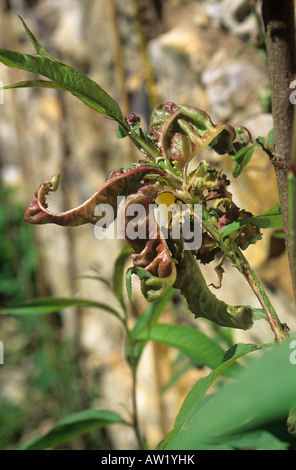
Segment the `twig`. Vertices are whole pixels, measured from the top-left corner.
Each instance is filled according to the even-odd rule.
[[[256,274],[251,267],[242,252],[230,237],[224,240],[219,238],[219,234],[212,225],[206,209],[203,209],[203,224],[206,229],[219,243],[225,255],[245,278],[259,301],[265,313],[271,329],[273,331],[276,341],[280,342],[287,337],[288,331],[288,327],[281,323],[273,306],[270,301],[270,300]]]
[[[287,250],[291,274],[292,284],[295,300],[296,302],[296,267],[293,259],[291,234],[289,209],[291,202],[294,212],[294,219],[295,221],[296,202],[294,193],[294,200],[289,202],[288,176],[290,167],[292,137],[293,133],[293,119],[294,109],[289,99],[291,91],[289,85],[294,78],[295,70],[295,45],[294,0],[287,0],[280,2],[277,0],[263,0],[262,7],[262,13],[264,24],[271,93],[271,99],[273,119],[275,143],[275,154],[279,156],[281,162],[275,166],[282,215],[283,219]]]

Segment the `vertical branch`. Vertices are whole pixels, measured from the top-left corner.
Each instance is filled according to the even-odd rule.
[[[293,118],[294,110],[289,98],[291,93],[290,84],[294,78],[295,68],[295,33],[294,0],[287,0],[280,2],[277,0],[263,0],[262,7],[262,12],[265,30],[266,43],[271,93],[271,100],[273,119],[275,142],[275,153],[277,157],[277,163],[275,166],[281,208],[284,224],[287,251],[288,255],[294,294],[296,300],[296,268],[294,260],[292,247],[294,243],[292,239],[293,231],[290,226],[291,214],[289,214],[289,210],[293,209],[295,217],[296,203],[294,191],[293,201],[289,200],[289,183],[288,178],[291,161],[291,150],[293,131]]]
[[[227,243],[230,249],[226,254],[245,278],[259,301],[265,313],[268,322],[277,342],[281,341],[287,337],[288,329],[287,325],[281,323],[274,308],[269,299],[261,283],[241,251],[237,246],[233,240],[229,239]]]

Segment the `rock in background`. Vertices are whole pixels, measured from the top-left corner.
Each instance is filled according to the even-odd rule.
[[[40,41],[53,55],[77,68],[95,80],[118,101],[125,113],[131,111],[140,114],[145,128],[154,103],[165,101],[188,104],[206,110],[215,122],[224,121],[234,126],[245,125],[254,135],[266,137],[272,126],[272,114],[263,112],[260,99],[268,86],[268,74],[262,50],[245,44],[258,42],[258,29],[251,1],[138,0],[119,0],[115,1],[95,0],[36,1],[8,0],[1,4],[0,31],[1,47],[32,53],[32,48],[16,14],[21,15]],[[52,210],[66,210],[86,200],[104,181],[109,172],[139,158],[127,140],[118,141],[115,136],[116,127],[114,123],[98,115],[70,96],[55,91],[27,89],[7,91],[1,108],[0,135],[1,180],[5,184],[19,187],[19,198],[25,205],[33,199],[35,189],[53,174],[61,173],[61,186],[57,194],[50,196]],[[92,226],[67,229],[51,225],[34,227],[38,265],[39,295],[76,296],[103,301],[116,306],[109,294],[99,283],[75,278],[80,275],[93,274],[92,267],[97,268],[107,279],[111,279],[114,260],[124,245],[118,240],[97,241]],[[100,392],[86,405],[98,408],[105,407],[118,412],[128,419],[131,400],[131,377],[122,355],[124,339],[120,324],[106,313],[89,310],[63,312],[63,336],[77,335],[83,352],[81,366],[84,381],[101,370]],[[140,420],[150,446],[154,447],[169,429],[182,400],[201,372],[193,369],[159,401],[159,390],[170,377],[175,351],[156,345],[149,345],[140,364],[138,387]],[[292,316],[292,292],[288,274],[287,258],[283,245],[274,239],[272,233],[265,233],[262,241],[247,250],[247,257],[265,282],[281,319],[294,328]],[[238,182],[232,179],[231,189],[240,206],[255,213],[267,210],[279,203],[274,173],[266,155],[258,149],[252,161]],[[247,284],[227,266],[222,289],[215,293],[230,303],[257,304]],[[113,449],[133,449],[136,445],[132,432],[117,425],[109,431]],[[249,333],[242,332],[234,333],[239,341],[263,341],[273,340],[268,328],[261,319]],[[27,73],[0,65],[0,79],[5,84],[24,80]],[[218,157],[208,152],[207,157],[215,167],[231,171],[231,165],[226,157]],[[210,282],[216,282],[212,264],[203,269]],[[147,304],[139,296],[135,301],[136,309],[140,314]],[[169,311],[164,316],[165,321],[176,321]],[[200,329],[205,327],[203,321],[193,321]]]

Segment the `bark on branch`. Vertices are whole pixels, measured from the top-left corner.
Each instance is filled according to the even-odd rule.
[[[275,153],[277,157],[277,163],[275,166],[281,208],[284,224],[286,243],[290,267],[294,296],[296,300],[296,268],[293,259],[291,236],[291,232],[289,228],[288,172],[290,167],[291,157],[291,150],[293,134],[293,123],[294,107],[289,100],[291,92],[290,84],[295,78],[295,35],[294,0],[286,0],[283,2],[276,0],[263,0],[262,5],[262,14],[265,30],[265,36],[268,61],[269,74],[271,93],[271,102],[273,119],[275,142]],[[296,201],[293,201],[294,209],[296,206]]]

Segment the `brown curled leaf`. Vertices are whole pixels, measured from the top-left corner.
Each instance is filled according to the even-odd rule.
[[[48,181],[40,185],[35,193],[36,199],[25,208],[24,220],[32,224],[43,224],[52,223],[63,226],[77,226],[88,223],[95,224],[101,217],[95,215],[95,209],[97,205],[107,203],[112,206],[115,214],[117,213],[117,196],[126,195],[138,184],[144,176],[150,173],[161,175],[166,173],[154,165],[147,163],[136,164],[126,168],[116,170],[111,173],[105,182],[89,199],[77,207],[73,209],[57,214],[47,209],[46,196],[51,192],[57,190],[59,182],[59,176],[54,176]]]
[[[138,275],[141,281],[141,289],[143,294],[148,301],[154,300],[164,293],[167,289],[173,285],[176,279],[176,269],[175,264],[170,252],[166,241],[163,236],[161,231],[158,226],[152,208],[157,195],[164,190],[158,185],[144,185],[139,187],[125,199],[125,232],[127,241],[134,251],[132,258],[134,266],[134,273]],[[130,236],[129,224],[132,223],[132,216],[126,215],[130,207],[138,203],[143,209],[142,214],[132,229],[140,235],[135,238]]]
[[[218,222],[218,228],[219,232],[222,231],[225,226],[238,219],[240,214],[240,210],[239,209],[236,205],[232,204],[232,206],[228,209],[225,212],[220,218]]]
[[[181,170],[187,166],[191,159],[206,147],[210,145],[218,154],[235,153],[235,147],[233,143],[237,136],[234,128],[228,124],[222,123],[215,125],[207,113],[195,107],[183,105],[178,105],[169,102],[155,107],[152,114],[148,134],[163,157],[175,163],[175,168]]]
[[[226,272],[222,266],[224,260],[224,256],[222,256],[222,258],[214,269],[217,275],[218,280],[218,284],[210,283],[209,286],[211,286],[215,288],[216,289],[220,289],[222,285],[223,274]]]

